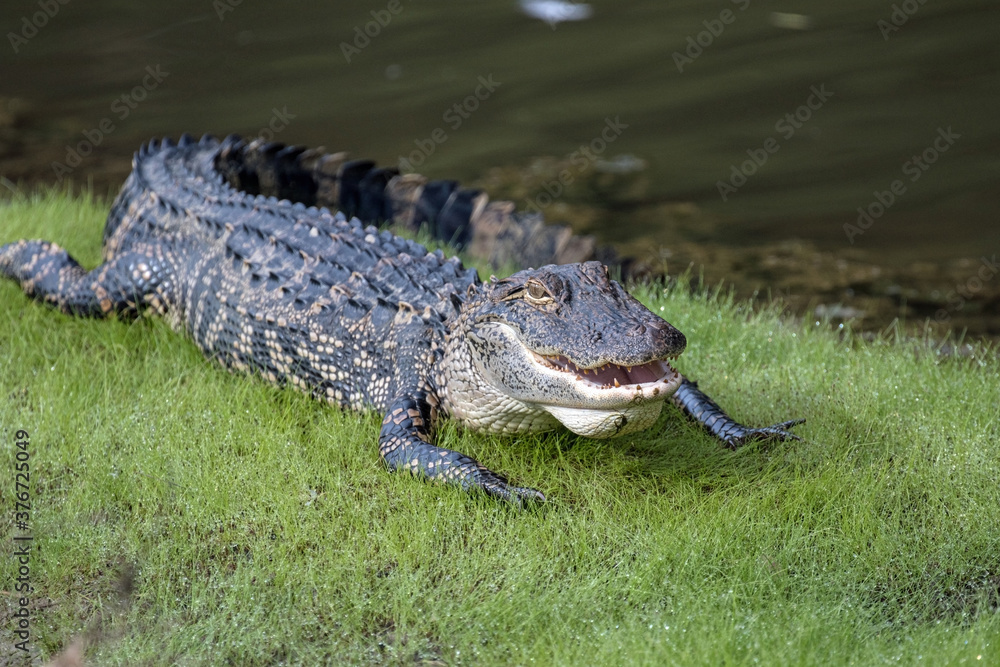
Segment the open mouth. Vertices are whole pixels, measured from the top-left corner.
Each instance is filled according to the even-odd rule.
[[[584,381],[604,388],[621,387],[627,385],[636,385],[670,380],[676,373],[666,360],[661,359],[635,366],[621,366],[610,363],[600,367],[588,369],[579,367],[562,355],[550,356],[533,353],[536,360],[543,365],[562,372],[575,373],[577,381]]]

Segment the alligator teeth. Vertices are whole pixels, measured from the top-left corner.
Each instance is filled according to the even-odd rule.
[[[622,366],[612,363],[607,363],[591,368],[583,368],[566,358],[559,355],[546,356],[534,353],[538,362],[549,368],[573,374],[577,381],[585,380],[593,385],[610,389],[661,381],[665,381],[668,377],[675,373],[665,359],[656,360],[635,366]]]

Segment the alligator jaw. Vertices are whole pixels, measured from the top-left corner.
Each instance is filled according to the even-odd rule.
[[[654,402],[661,402],[675,392],[682,380],[682,376],[673,369],[666,358],[656,359],[646,363],[630,367],[609,363],[593,368],[581,368],[563,355],[543,355],[529,350],[535,372],[564,386],[573,397],[569,402],[553,401],[556,406],[603,410]],[[668,359],[674,359],[678,355],[672,355]]]
[[[594,368],[581,368],[562,355],[542,355],[532,352],[535,362],[561,372],[574,374],[576,381],[590,384],[602,389],[620,388],[629,385],[643,385],[653,383],[668,382],[677,374],[666,359],[659,359],[640,365],[628,367],[610,363]],[[669,358],[676,359],[676,355]]]
[[[553,375],[571,383],[572,391],[581,402],[574,406],[561,405],[557,403],[542,404],[543,408],[573,432],[592,438],[609,438],[644,429],[652,425],[658,417],[665,399],[676,391],[683,379],[664,358],[631,367],[609,363],[593,368],[581,368],[562,355],[541,355],[532,351],[531,356],[539,372]]]

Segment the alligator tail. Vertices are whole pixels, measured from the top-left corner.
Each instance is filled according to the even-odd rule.
[[[546,224],[541,214],[518,212],[510,201],[491,201],[482,190],[462,188],[456,181],[432,180],[417,174],[400,174],[398,169],[378,166],[371,160],[350,160],[346,153],[327,153],[320,149],[309,149],[256,139],[248,142],[233,134],[222,141],[215,160],[216,168],[230,186],[248,193],[272,196],[311,206],[328,207],[359,218],[366,223],[390,223],[414,232],[424,225],[436,240],[449,243],[494,266],[524,268],[614,258],[609,249],[597,248],[593,236],[574,235],[570,226]]]

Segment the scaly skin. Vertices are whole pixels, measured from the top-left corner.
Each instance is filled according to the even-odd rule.
[[[0,274],[17,280],[27,294],[76,316],[138,315],[150,311],[165,315],[174,328],[186,332],[206,355],[231,369],[256,374],[275,385],[291,385],[329,403],[354,410],[375,409],[384,414],[378,452],[389,468],[483,492],[518,504],[545,499],[538,490],[517,486],[465,455],[433,445],[434,423],[447,415],[472,428],[507,433],[542,431],[562,425],[589,437],[612,437],[651,426],[668,398],[731,448],[752,440],[796,438],[786,430],[798,421],[755,430],[737,423],[667,363],[683,351],[685,336],[633,299],[597,261],[543,266],[484,283],[458,260],[324,208],[303,205],[332,199],[376,219],[433,217],[437,234],[470,241],[486,229],[519,229],[523,219],[505,208],[483,227],[485,207],[466,205],[480,194],[439,196],[442,188],[427,182],[401,196],[397,177],[338,159],[333,177],[322,153],[304,161],[304,151],[207,137],[197,142],[186,136],[177,144],[152,142],[136,155],[133,171],[112,208],[104,234],[104,264],[88,272],[59,247],[44,241],[20,241],[0,247]],[[507,238],[544,239],[549,232],[531,226],[532,234],[507,234]],[[585,247],[564,240],[548,249],[560,254]],[[297,202],[254,194],[262,189],[297,198]],[[503,252],[518,253],[517,243]]]

